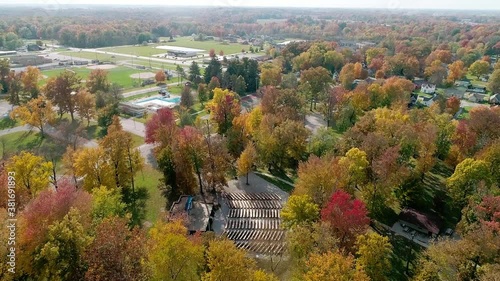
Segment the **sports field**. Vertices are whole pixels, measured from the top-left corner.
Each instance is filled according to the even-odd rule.
[[[96,59],[103,61],[109,61],[117,64],[124,63],[128,63],[136,65],[140,65],[153,68],[160,69],[168,69],[175,70],[176,66],[172,64],[156,62],[147,60],[122,56],[117,55],[113,56],[109,54],[96,53],[83,51],[76,52],[72,52],[68,51],[69,52],[61,52],[60,55],[72,56],[73,58]],[[115,47],[118,48],[127,48],[125,47]],[[162,53],[166,52],[164,49]]]
[[[108,73],[108,78],[110,82],[119,84],[126,89],[134,88],[140,86],[139,79],[135,79],[131,77],[135,74],[144,73],[149,73],[149,71],[141,71],[131,68],[120,66],[111,69],[107,69]],[[86,67],[73,67],[71,68],[67,68],[78,74],[83,80],[87,79],[88,75],[92,70]],[[42,75],[46,76],[47,78],[42,80],[40,84],[45,84],[46,80],[51,77],[56,76],[65,69],[56,69],[50,70],[42,71]],[[146,77],[146,75],[143,76]]]
[[[176,42],[169,42],[144,46],[125,46],[105,48],[101,48],[100,50],[119,53],[136,55],[141,56],[150,56],[152,55],[166,53],[166,50],[158,49],[154,47],[159,46],[174,46],[192,48],[205,50],[205,53],[208,53],[210,49],[214,49],[218,55],[221,50],[226,54],[233,54],[240,53],[244,49],[248,51],[250,46],[237,43],[230,43],[226,45],[220,42],[212,40],[208,41],[195,41],[189,36],[187,37],[183,37],[175,38]],[[163,40],[168,40],[168,38],[160,38]]]

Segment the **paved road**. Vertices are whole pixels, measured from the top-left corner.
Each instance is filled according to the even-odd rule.
[[[313,133],[311,134],[316,134],[318,129],[322,127],[326,127],[326,122],[321,115],[322,114],[316,113],[312,113],[305,116],[305,127],[311,131]]]
[[[476,103],[465,100],[461,100],[461,104],[460,102],[461,107],[469,106],[471,107],[486,106],[490,106],[486,104],[484,104]]]
[[[124,130],[126,131],[142,137],[145,137],[145,126],[143,123],[139,122],[136,121],[131,118],[120,118],[121,123]]]
[[[23,125],[25,126],[20,126],[12,128],[4,129],[5,130],[0,130],[0,136],[2,136],[17,132],[29,131],[34,130],[32,131],[37,131],[38,129],[32,127],[27,125]]]

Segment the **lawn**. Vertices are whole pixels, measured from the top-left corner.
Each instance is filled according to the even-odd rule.
[[[118,55],[114,55],[108,54],[97,53],[84,51],[80,51],[78,52],[62,52],[61,55],[72,56],[75,58],[92,59],[92,60],[97,59],[101,61],[110,61],[117,64],[120,64],[120,62],[133,64],[136,65],[141,65],[147,67],[161,69],[166,69],[175,70],[176,66],[172,64],[151,61],[138,58],[134,58],[123,56]],[[120,46],[115,48],[121,48]]]
[[[99,49],[102,50],[112,52],[127,54],[142,56],[151,56],[151,55],[167,53],[167,50],[154,48],[157,46],[164,46],[162,45],[185,47],[198,49],[205,50],[205,53],[208,53],[210,49],[214,49],[218,55],[221,49],[226,55],[240,53],[242,49],[248,50],[250,46],[237,43],[222,44],[221,42],[212,40],[208,41],[195,41],[189,36],[185,37],[181,37],[175,38],[176,42],[169,42],[158,44],[154,44],[146,46],[123,46],[117,47],[105,48]],[[163,40],[168,40],[168,38],[160,38]]]
[[[16,132],[2,136],[0,136],[0,147],[2,158],[4,159],[22,151],[29,151],[38,155],[52,155],[49,157],[54,157],[57,172],[61,172],[62,165],[61,160],[62,156],[66,150],[66,147],[62,146],[58,143],[53,141],[50,137],[41,138],[41,135],[36,132],[24,131],[22,132]]]
[[[151,72],[149,71],[142,71],[135,69],[121,66],[115,67],[117,68],[108,69],[108,80],[113,83],[116,83],[120,85],[125,89],[129,89],[139,87],[140,83],[138,78],[131,78],[130,75],[140,73]],[[86,67],[73,67],[67,69],[73,71],[80,76],[83,80],[87,79],[89,74],[92,70]],[[48,70],[42,71],[42,75],[44,75],[48,78],[56,76],[66,69],[58,69]],[[47,79],[42,79],[40,82],[42,85],[46,83]]]
[[[483,87],[487,87],[488,82],[484,82],[477,79],[477,77],[469,74],[468,75],[467,73],[466,78],[470,80],[473,86]]]
[[[133,147],[137,147],[145,143],[144,137],[136,135],[136,134],[131,133],[130,135],[132,136],[133,146]]]
[[[466,106],[462,108],[462,112],[460,114],[457,119],[467,119],[469,118],[469,114],[470,110],[474,107],[470,106]]]
[[[126,97],[122,100],[127,101],[131,101],[140,99],[145,98],[147,98],[153,96],[159,96],[158,92],[157,91],[153,91],[151,92],[145,93],[131,96],[127,97]]]
[[[141,187],[145,187],[147,190],[149,195],[146,204],[146,220],[154,224],[157,221],[162,210],[164,210],[166,206],[166,199],[161,193],[158,187],[159,182],[162,177],[162,174],[149,165],[145,165],[142,171],[137,174],[135,179],[136,181],[136,186]]]

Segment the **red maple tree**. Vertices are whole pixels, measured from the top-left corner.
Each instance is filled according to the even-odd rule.
[[[322,220],[330,223],[331,230],[339,240],[339,246],[347,250],[351,249],[358,235],[364,233],[366,230],[370,221],[367,215],[367,210],[365,204],[360,200],[351,198],[351,195],[342,190],[337,190],[331,197],[324,208],[321,211],[321,218]]]

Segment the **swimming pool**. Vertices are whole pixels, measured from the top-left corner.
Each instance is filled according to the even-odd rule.
[[[140,105],[146,107],[172,107],[180,103],[180,97],[172,97],[168,98],[164,97],[151,97],[153,98],[149,98],[136,101],[135,104]]]

